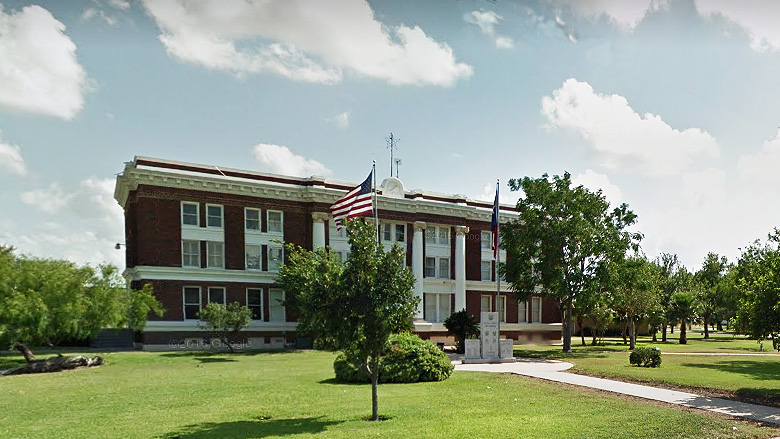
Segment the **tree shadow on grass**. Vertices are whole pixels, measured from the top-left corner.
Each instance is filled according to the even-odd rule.
[[[736,360],[722,360],[711,363],[683,363],[682,366],[687,367],[708,369],[733,373],[751,377],[760,380],[776,380],[780,379],[780,362],[770,361]]]
[[[310,418],[284,419],[268,419],[264,417],[260,417],[256,420],[237,421],[218,423],[204,423],[185,426],[180,430],[157,437],[161,439],[250,439],[305,434],[317,434],[325,431],[328,427],[342,423],[342,421],[326,421],[322,417]]]
[[[514,356],[520,358],[555,359],[580,358],[605,358],[614,353],[627,351],[628,348],[607,346],[581,346],[577,347],[573,347],[572,351],[568,353],[564,353],[561,349],[535,350],[531,349],[514,348]]]
[[[276,350],[250,351],[239,351],[231,353],[226,350],[224,351],[192,350],[161,353],[160,356],[170,358],[193,357],[227,356],[234,357],[250,357],[264,355],[270,355],[282,353],[289,354],[298,354],[304,352],[303,350],[293,350],[280,349]]]

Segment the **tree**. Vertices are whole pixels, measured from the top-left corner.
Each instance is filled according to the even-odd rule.
[[[461,354],[465,352],[465,340],[479,335],[479,326],[474,316],[467,313],[468,312],[464,309],[451,314],[445,321],[444,324],[449,334],[454,335],[456,343],[456,351]]]
[[[600,190],[594,193],[581,186],[571,187],[571,178],[568,172],[562,177],[554,175],[551,182],[546,173],[537,179],[527,177],[509,180],[509,187],[515,191],[523,190],[524,196],[516,203],[519,217],[501,228],[503,246],[507,251],[507,261],[502,268],[510,282],[511,288],[521,297],[535,291],[542,295],[556,300],[562,316],[563,352],[571,351],[571,334],[574,303],[583,292],[597,289],[601,272],[609,261],[622,259],[629,248],[637,246],[642,234],[629,232],[624,230],[635,223],[636,216],[625,203],[612,210]]]
[[[696,316],[695,312],[696,304],[696,296],[693,292],[687,291],[676,292],[672,297],[672,313],[680,322],[680,329],[679,344],[687,344],[687,331],[686,324],[693,321]]]
[[[699,313],[702,318],[704,326],[704,339],[709,339],[709,332],[710,318],[719,308],[724,301],[727,294],[727,288],[726,275],[728,271],[728,262],[725,256],[721,256],[711,252],[707,254],[700,270],[696,274],[696,279],[701,288],[698,298],[699,309]]]
[[[612,278],[614,279],[611,295],[613,309],[624,318],[628,325],[629,333],[629,349],[633,350],[636,346],[636,323],[657,307],[658,299],[657,288],[657,273],[654,266],[643,256],[634,256],[611,264]]]
[[[667,327],[671,325],[674,320],[672,316],[672,297],[679,289],[680,284],[682,280],[682,273],[686,271],[680,263],[677,254],[663,253],[656,259],[654,263],[658,268],[659,277],[658,281],[659,293],[659,303],[661,318],[662,342],[667,342]]]
[[[769,235],[766,243],[754,242],[742,252],[736,267],[736,285],[740,295],[735,321],[735,328],[739,332],[760,340],[771,338],[775,349],[780,351],[780,230],[776,229]]]
[[[342,265],[324,249],[310,251],[291,245],[287,247],[288,259],[279,271],[278,282],[292,297],[284,303],[297,311],[299,324],[308,332],[326,334],[330,345],[337,349],[350,351],[357,357],[371,378],[372,408],[372,420],[379,420],[377,389],[378,385],[380,361],[390,334],[411,329],[411,322],[417,307],[417,301],[413,294],[414,276],[405,264],[403,251],[395,245],[388,253],[377,243],[376,232],[373,223],[358,219],[347,223],[347,229],[351,249],[349,259]]]
[[[242,306],[237,302],[233,302],[227,305],[211,302],[198,313],[198,318],[202,321],[201,325],[214,333],[222,345],[227,347],[230,352],[234,352],[233,344],[231,342],[231,337],[235,338],[241,330],[248,325],[251,320],[252,312],[247,306]]]

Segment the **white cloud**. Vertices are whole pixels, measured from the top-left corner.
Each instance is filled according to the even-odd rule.
[[[338,128],[343,129],[348,128],[350,120],[350,113],[347,111],[332,117],[331,120],[335,123]]]
[[[571,179],[574,185],[581,185],[593,192],[601,191],[611,206],[616,207],[622,202],[623,194],[619,187],[615,184],[611,183],[607,175],[598,173],[588,168],[584,173],[579,174]]]
[[[62,23],[55,19],[49,11],[39,6],[28,6],[19,11],[12,11],[6,15],[0,3],[0,77],[0,106],[15,111],[48,115],[72,120],[83,108],[87,76],[76,56],[76,45],[64,32],[66,28]]]
[[[272,73],[297,81],[331,84],[341,81],[346,74],[383,80],[395,85],[423,85],[452,86],[457,80],[469,78],[474,70],[468,64],[457,62],[452,50],[447,44],[434,41],[419,27],[385,25],[377,20],[372,9],[365,0],[345,0],[338,2],[307,0],[240,1],[236,0],[144,0],[144,4],[162,32],[159,38],[170,54],[184,61],[196,63],[210,69],[229,71],[237,75],[252,73]]]
[[[751,47],[757,51],[780,50],[780,27],[777,19],[780,14],[780,2],[772,0],[743,0],[739,1],[723,0],[695,0],[696,7],[700,15],[711,18],[719,15],[735,23],[744,29],[751,39]]]
[[[58,183],[53,183],[47,188],[24,192],[19,196],[23,202],[43,212],[56,215],[64,212],[75,215],[80,218],[100,220],[111,230],[117,222],[121,226],[123,219],[123,213],[121,208],[113,198],[114,184],[114,179],[106,179],[88,178],[75,185],[69,186],[63,189]]]
[[[673,128],[656,115],[649,113],[639,116],[623,96],[597,94],[588,83],[571,78],[565,81],[561,88],[542,98],[540,111],[547,118],[549,128],[562,128],[575,132],[586,141],[589,147],[601,156],[603,167],[642,172],[649,175],[663,175],[676,174],[689,167],[693,162],[693,158],[701,155],[719,156],[718,144],[711,135],[697,128],[689,128],[681,131]]]
[[[477,200],[485,201],[494,202],[495,198],[496,191],[496,187],[495,183],[490,183],[485,185],[482,189],[482,193],[477,196]],[[511,192],[506,186],[502,186],[499,192],[499,204],[516,204],[511,201],[511,197],[507,194]],[[517,194],[513,194],[514,197],[517,198]]]
[[[102,10],[90,7],[84,10],[81,16],[82,21],[88,22],[97,17],[105,21],[108,25],[113,26],[117,24],[117,19],[107,14]]]
[[[765,141],[762,146],[760,151],[740,157],[737,165],[740,177],[749,182],[764,183],[780,183],[780,172],[777,171],[780,169],[780,130],[778,134],[772,139]]]
[[[332,173],[327,167],[318,161],[294,154],[288,147],[276,145],[260,143],[253,148],[253,153],[255,157],[260,163],[264,170],[274,173],[293,176],[307,177],[312,175],[327,176]]]
[[[605,17],[624,31],[633,31],[649,12],[667,9],[669,5],[668,0],[591,0],[587,1],[577,0],[565,0],[559,1],[553,0],[553,3],[564,4],[569,6],[573,12],[580,16],[587,18],[594,19]]]
[[[129,9],[130,7],[130,3],[126,0],[108,0],[109,5],[113,6],[114,8],[119,9],[125,11]]]
[[[5,143],[0,137],[0,172],[7,172],[19,175],[26,175],[27,171],[26,165],[21,152],[21,147],[7,143]]]
[[[502,49],[510,49],[514,47],[514,41],[512,38],[500,35],[496,35],[495,31],[495,27],[503,17],[492,11],[486,10],[481,10],[479,11],[472,11],[471,13],[464,16],[464,20],[469,23],[479,26],[484,34],[494,38],[495,46]]]

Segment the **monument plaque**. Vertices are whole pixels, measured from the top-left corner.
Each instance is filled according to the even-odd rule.
[[[499,327],[498,312],[481,312],[480,337],[482,344],[482,359],[495,359],[499,358]]]
[[[479,339],[465,339],[465,358],[468,360],[476,360],[481,358],[481,344]]]

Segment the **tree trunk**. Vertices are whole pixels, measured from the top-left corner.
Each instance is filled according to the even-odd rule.
[[[379,421],[378,406],[378,390],[379,368],[379,360],[378,356],[372,356],[370,362],[371,360],[371,381],[372,403],[372,414],[371,421]]]
[[[652,341],[653,343],[657,343],[657,327],[654,327],[653,330],[652,337]]]
[[[670,324],[669,326],[670,330],[670,334],[674,334],[674,324]]]
[[[585,338],[584,333],[584,329],[583,320],[582,316],[578,316],[577,321],[578,326],[581,338],[581,344],[582,346],[586,346]]]
[[[562,326],[563,332],[563,352],[567,353],[571,351],[571,337],[572,315],[572,309],[573,309],[571,296],[566,300],[565,309],[566,310],[562,309],[563,313],[563,322]]]
[[[709,339],[709,326],[710,314],[705,314],[703,315],[704,329],[704,339]]]
[[[627,337],[626,335],[628,322],[626,321],[624,321],[622,325],[622,338],[624,345],[628,344]]]
[[[667,324],[665,321],[662,326],[662,342],[667,342]]]
[[[718,331],[723,331],[722,323],[720,319],[718,319],[716,323],[717,332]]]
[[[635,322],[633,317],[629,317],[629,339],[630,341],[629,350],[634,350],[636,345],[636,333]]]
[[[597,335],[595,330],[593,330],[592,333],[592,340],[591,344],[592,346],[596,346],[597,344]]]
[[[31,350],[23,343],[16,342],[13,344],[13,348],[19,351],[23,355],[25,359],[28,364],[34,362],[35,358]]]
[[[24,366],[0,372],[0,375],[14,375],[36,373],[58,372],[63,370],[74,369],[80,367],[84,367],[97,366],[101,365],[103,361],[101,357],[97,357],[91,358],[82,356],[70,357],[58,356],[42,360],[33,361],[29,362]]]
[[[679,343],[682,344],[687,344],[686,324],[685,320],[682,320],[680,324],[680,334]]]

